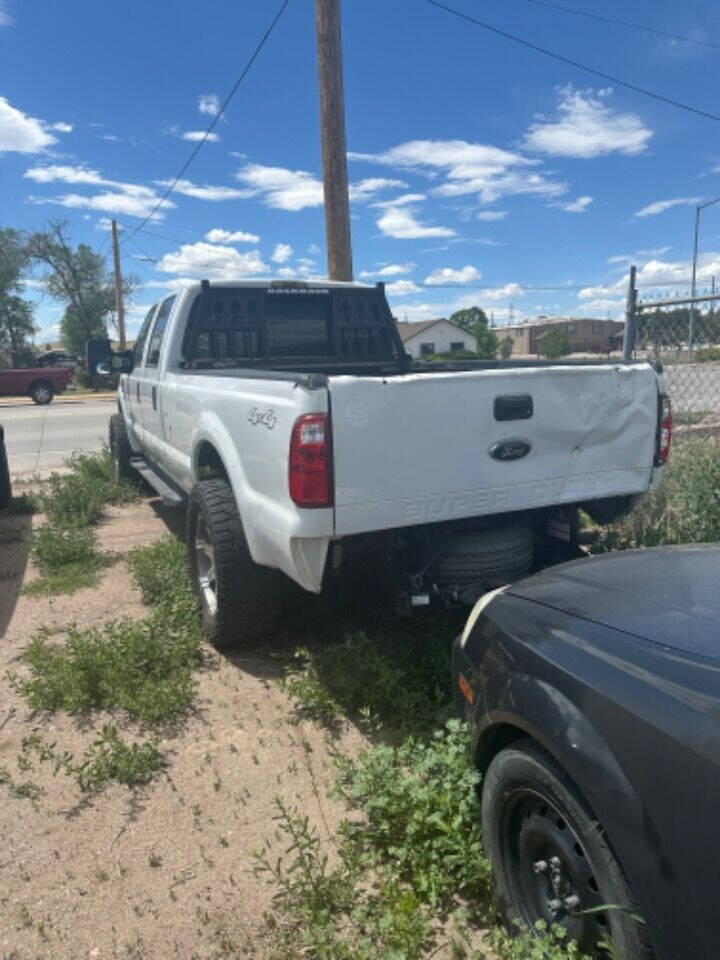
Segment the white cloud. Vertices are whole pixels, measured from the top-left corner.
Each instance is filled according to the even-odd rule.
[[[292,211],[298,211],[307,207],[319,206],[323,205],[323,187],[321,182],[310,173],[303,171],[294,171],[286,168],[265,166],[258,164],[247,164],[236,173],[235,177],[249,188],[250,195],[261,195],[268,207]]]
[[[242,231],[236,231],[232,232],[221,228],[214,228],[207,232],[204,239],[211,243],[250,243],[252,244],[259,243],[260,237],[254,234]]]
[[[422,193],[407,193],[387,201],[379,201],[372,205],[378,208],[387,209],[404,206],[417,203],[426,200],[426,194]]]
[[[200,95],[198,99],[198,109],[201,114],[205,114],[214,117],[219,115],[220,111],[220,100],[218,95],[213,93]]]
[[[410,280],[398,280],[386,285],[385,291],[388,296],[404,296],[420,292],[422,288]]]
[[[373,197],[382,190],[392,188],[400,188],[408,186],[405,182],[401,180],[384,178],[367,178],[349,185],[349,196],[351,201],[367,199]]]
[[[424,225],[417,220],[411,207],[402,206],[388,208],[377,221],[377,225],[384,235],[398,239],[413,239],[433,237],[447,237],[454,236],[456,231],[449,227]]]
[[[684,291],[689,289],[692,269],[691,261],[664,261],[653,258],[644,263],[637,272],[637,285],[642,288],[645,295],[651,292],[653,286],[676,285],[678,290]],[[625,296],[628,285],[628,275],[626,274],[617,280],[607,284],[587,287],[580,290],[577,295],[580,300],[587,301]],[[699,286],[709,285],[713,276],[720,276],[720,252],[710,252],[699,255],[697,265],[697,280]]]
[[[42,121],[27,115],[14,107],[4,98],[0,96],[0,154],[7,152],[15,152],[29,154],[40,153],[47,147],[57,142],[57,138],[48,132],[48,128]]]
[[[148,191],[148,195],[108,192],[87,196],[75,194],[67,194],[57,197],[38,197],[32,196],[28,197],[29,202],[36,204],[53,204],[72,209],[87,209],[142,218],[149,216],[151,220],[159,220],[163,218],[162,210],[176,206],[170,201],[165,199],[161,202],[157,211],[152,212],[159,199],[152,191]]]
[[[666,200],[656,201],[642,208],[634,214],[634,218],[643,218],[649,216],[656,215],[676,206],[694,206],[703,201],[701,197],[682,197]]]
[[[379,154],[349,154],[349,158],[388,165],[401,169],[413,169],[433,175],[444,173],[445,182],[431,191],[435,196],[450,197],[476,194],[483,203],[493,203],[505,195],[530,194],[552,197],[566,192],[565,184],[551,180],[543,174],[533,170],[539,161],[494,146],[458,140],[416,140],[406,142]]]
[[[49,128],[54,131],[62,133],[69,133],[73,131],[75,125],[64,122],[57,122],[50,125]]]
[[[204,139],[208,142],[219,142],[220,138],[219,135],[213,132],[206,133],[205,131],[186,131],[181,134],[181,139],[192,142],[198,142]]]
[[[11,26],[14,22],[8,11],[8,5],[6,0],[0,0],[0,27]]]
[[[584,302],[582,306],[583,313],[593,315],[603,315],[609,314],[617,316],[623,315],[625,310],[625,301],[622,299],[600,298],[599,299],[591,300]]]
[[[119,136],[112,134],[103,134],[99,137],[104,141],[109,142],[119,142],[122,140]]]
[[[591,196],[584,195],[571,202],[555,204],[565,211],[572,213],[584,213],[593,201]]]
[[[628,255],[618,255],[612,256],[605,261],[610,265],[625,264],[646,258],[651,258],[661,256],[670,250],[670,246],[665,246],[646,250],[640,250]]]
[[[481,273],[474,267],[469,265],[459,269],[449,268],[438,268],[425,278],[426,285],[463,284],[471,283],[480,279]]]
[[[487,221],[497,221],[505,219],[508,215],[508,211],[481,211],[476,216],[476,220]]]
[[[524,295],[524,289],[516,283],[509,283],[499,288],[489,288],[481,290],[478,294],[476,299],[481,300],[488,300],[495,301],[522,298]]]
[[[275,246],[271,258],[272,262],[282,264],[288,261],[292,257],[293,251],[292,247],[288,244],[280,243]]]
[[[51,203],[71,209],[87,209],[139,217],[148,216],[161,198],[154,189],[138,184],[112,180],[104,178],[98,170],[82,166],[60,165],[50,165],[30,168],[24,172],[24,177],[40,184],[59,182],[74,185],[83,185],[109,188],[104,192],[91,196],[75,194],[66,194],[59,197],[29,197],[30,202],[38,204]],[[164,199],[152,217],[153,221],[162,219],[162,210],[171,208],[176,205],[168,199]]]
[[[437,318],[448,312],[442,307],[435,304],[418,302],[410,304],[403,304],[399,310],[393,311],[401,322],[413,322]]]
[[[233,247],[215,245],[202,242],[182,245],[179,250],[164,255],[155,268],[160,272],[218,280],[229,280],[266,274],[269,268],[263,261],[258,251],[240,253]]]
[[[251,195],[245,190],[229,187],[204,184],[200,185],[188,180],[181,179],[174,185],[173,192],[198,199],[215,202],[220,201],[245,198]],[[172,180],[156,180],[156,184],[163,187],[171,186]]]
[[[375,271],[361,271],[359,275],[362,278],[368,278],[394,276],[399,276],[408,274],[416,267],[415,263],[409,262],[404,264],[389,264],[381,267]]]
[[[320,247],[314,243],[310,243],[307,248],[307,253],[313,256],[318,256],[322,252]]]
[[[593,90],[577,91],[571,84],[559,90],[558,114],[553,118],[538,116],[525,135],[524,145],[527,149],[554,156],[581,158],[597,157],[617,152],[628,155],[635,155],[645,151],[652,132],[636,114],[618,112],[608,107],[601,97],[609,95],[610,91],[600,91],[597,95]]]
[[[23,177],[32,180],[37,183],[61,182],[71,184],[85,184],[99,186],[121,186],[118,182],[107,180],[96,170],[81,166],[59,165],[51,165],[47,166],[32,167],[25,171]]]

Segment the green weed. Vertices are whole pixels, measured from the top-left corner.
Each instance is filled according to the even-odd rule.
[[[167,765],[155,739],[130,745],[123,743],[114,724],[105,724],[91,746],[85,753],[81,762],[75,762],[73,754],[67,751],[59,752],[54,743],[49,744],[36,737],[25,738],[22,749],[35,752],[41,762],[53,763],[55,775],[61,771],[75,780],[82,792],[97,792],[111,782],[116,782],[129,787],[144,785]]]
[[[605,529],[599,540],[592,548],[592,552],[600,553],[612,550],[654,546],[666,544],[707,543],[720,541],[720,438],[684,438],[676,442],[659,488],[643,499],[627,518],[612,527]]]
[[[17,496],[13,496],[11,503],[9,507],[9,512],[16,515],[30,515],[35,513],[40,509],[40,505],[38,496],[32,493],[27,493]]]
[[[451,627],[446,616],[440,623],[413,624],[413,633],[407,636],[397,630],[378,628],[370,635],[358,631],[339,643],[326,645],[316,651],[300,646],[285,671],[284,687],[296,699],[299,712],[331,727],[338,726],[342,715],[357,718],[370,726],[389,725],[402,732],[429,731],[448,716],[450,705],[449,676]]]
[[[166,602],[168,597],[180,597],[188,598],[193,595],[187,565],[187,558],[185,545],[178,538],[168,537],[149,546],[133,550],[128,557],[128,564],[134,579],[141,591],[145,603],[161,605]]]
[[[61,709],[73,713],[118,709],[149,725],[156,726],[172,720],[188,710],[195,693],[194,670],[201,661],[199,632],[196,619],[185,624],[182,610],[173,613],[164,608],[154,611],[141,621],[121,620],[83,631],[72,628],[64,645],[52,645],[41,635],[33,639],[22,657],[29,670],[29,677],[11,676],[11,682],[32,708],[53,712]]]
[[[25,587],[24,592],[31,595],[43,595],[59,593],[72,593],[79,589],[97,584],[99,571],[113,562],[113,558],[98,553],[95,533],[86,527],[57,527],[49,525],[40,528],[31,535],[32,553],[33,559],[42,576]]]
[[[29,781],[21,782],[17,782],[5,767],[0,767],[0,784],[7,786],[11,796],[20,799],[37,799],[43,792],[42,788],[35,784]]]

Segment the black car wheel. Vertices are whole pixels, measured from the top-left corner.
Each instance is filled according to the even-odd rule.
[[[39,405],[47,405],[52,401],[55,391],[51,383],[44,381],[39,381],[32,385],[30,391],[30,395],[34,402]]]
[[[539,920],[562,925],[586,955],[607,957],[601,944],[611,942],[618,960],[650,960],[654,955],[645,941],[645,928],[636,918],[632,894],[600,827],[572,781],[545,751],[531,740],[523,740],[500,752],[492,761],[483,780],[482,815],[484,842],[491,860],[501,909],[510,927],[518,920],[531,927]]]
[[[11,481],[4,440],[4,430],[0,425],[0,508],[8,507],[11,503],[12,497]]]
[[[124,480],[138,480],[138,475],[131,465],[132,450],[128,437],[124,417],[120,414],[115,414],[110,417],[109,426],[109,443],[113,466],[113,471],[116,482],[120,482]]]
[[[278,622],[281,608],[281,574],[256,564],[251,557],[232,490],[224,480],[213,479],[198,482],[193,489],[188,507],[187,538],[191,578],[200,606],[204,633],[210,642],[219,647],[241,644],[259,639],[271,632]]]

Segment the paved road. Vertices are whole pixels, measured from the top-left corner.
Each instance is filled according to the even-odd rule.
[[[35,475],[44,477],[63,465],[63,461],[76,449],[97,450],[107,438],[109,417],[116,409],[116,399],[63,399],[55,399],[49,406],[13,404],[9,401],[0,402],[0,421],[3,425],[11,474],[14,479],[28,479]]]

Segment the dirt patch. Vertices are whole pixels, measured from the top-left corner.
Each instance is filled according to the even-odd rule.
[[[267,843],[276,855],[280,850],[273,820],[275,796],[303,810],[324,838],[331,838],[343,811],[325,797],[332,774],[331,751],[323,733],[314,724],[295,722],[290,702],[273,681],[277,671],[269,646],[224,657],[208,648],[206,669],[200,672],[196,711],[180,733],[161,742],[171,761],[168,773],[146,788],[132,791],[115,785],[95,797],[83,796],[73,782],[34,759],[32,769],[20,772],[16,764],[24,736],[34,733],[81,757],[105,718],[93,717],[90,725],[66,715],[35,716],[8,686],[5,671],[18,669],[17,656],[41,627],[59,635],[69,623],[84,627],[123,615],[142,616],[146,610],[121,558],[103,573],[100,586],[65,597],[15,597],[0,650],[0,763],[19,781],[30,781],[45,790],[37,801],[11,796],[6,784],[0,787],[0,954],[19,960],[51,957],[55,960],[187,958],[266,957],[261,915],[270,907],[271,890],[252,874],[252,852]],[[102,550],[119,554],[167,535],[169,524],[181,527],[182,517],[164,515],[158,505],[144,502],[129,507],[109,509],[97,529]],[[2,569],[21,566],[20,578],[26,575],[17,540],[1,546]],[[336,746],[353,754],[364,742],[358,731],[350,728]],[[13,530],[21,518],[0,520],[0,532]],[[0,582],[0,599],[4,599],[8,580]]]

